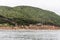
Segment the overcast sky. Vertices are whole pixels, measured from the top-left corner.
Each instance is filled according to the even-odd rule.
[[[60,15],[60,0],[0,0],[0,6],[12,6],[10,7],[16,6],[25,5],[37,7],[48,10],[53,11]]]

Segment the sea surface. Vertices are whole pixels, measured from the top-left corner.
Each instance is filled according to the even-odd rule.
[[[0,40],[60,40],[60,30],[0,30]]]

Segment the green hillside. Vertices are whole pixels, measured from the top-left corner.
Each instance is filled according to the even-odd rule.
[[[10,7],[4,6],[0,6],[0,24],[4,24],[15,25],[26,25],[40,23],[50,25],[56,25],[60,26],[60,16],[59,16],[53,12],[46,10],[41,9],[39,8],[28,6],[24,6]]]

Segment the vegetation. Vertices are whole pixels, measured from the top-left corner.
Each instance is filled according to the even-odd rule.
[[[56,25],[60,26],[60,16],[59,16],[55,13],[50,11],[41,9],[39,8],[28,6],[22,6],[10,7],[4,6],[0,6],[0,24],[4,24],[13,25],[26,25],[40,23],[50,25]]]

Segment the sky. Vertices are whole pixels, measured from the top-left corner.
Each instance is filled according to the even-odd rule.
[[[23,5],[36,7],[41,8],[43,9],[52,11],[58,14],[59,16],[60,14],[60,0],[0,0],[0,6],[11,6],[9,7],[19,6]]]

